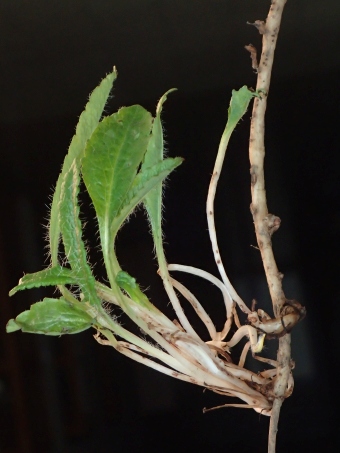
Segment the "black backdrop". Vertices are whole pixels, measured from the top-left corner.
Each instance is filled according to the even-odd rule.
[[[189,38],[192,30],[179,12],[177,25],[189,43],[181,42],[186,53],[172,62],[165,58],[162,65],[146,45],[144,72],[132,71],[131,46],[120,40],[116,56],[112,43],[102,50],[88,77],[79,61],[86,61],[87,41],[82,42],[77,33],[67,29],[70,48],[76,62],[70,79],[79,79],[79,86],[74,84],[75,100],[46,109],[46,93],[51,89],[48,76],[38,91],[33,82],[21,80],[14,65],[5,68],[5,82],[9,74],[37,97],[30,105],[30,114],[13,113],[13,106],[2,105],[0,202],[1,212],[1,344],[0,395],[1,449],[10,452],[48,451],[55,452],[89,452],[100,450],[129,452],[174,450],[179,451],[265,451],[268,420],[250,410],[224,409],[203,415],[202,408],[225,403],[225,398],[156,373],[121,356],[112,349],[99,346],[92,338],[93,331],[58,339],[16,333],[9,336],[3,333],[7,320],[51,292],[38,290],[22,293],[11,300],[5,295],[23,274],[41,269],[46,263],[43,235],[50,195],[87,94],[115,63],[120,73],[106,112],[113,111],[122,105],[140,103],[153,112],[158,98],[168,87],[177,86],[180,90],[170,96],[163,109],[168,154],[184,156],[185,162],[169,179],[165,193],[165,232],[168,261],[196,265],[217,275],[210,248],[205,217],[205,198],[219,140],[225,124],[231,89],[256,84],[248,55],[241,47],[250,39],[258,45],[256,31],[242,26],[246,20],[263,18],[266,6],[249,18],[244,1],[244,10],[235,31],[235,45],[231,51],[209,56],[209,50]],[[296,381],[293,396],[285,402],[280,420],[278,452],[334,450],[336,436],[335,403],[339,341],[336,331],[339,313],[338,260],[339,203],[338,126],[340,70],[336,52],[337,34],[315,33],[304,54],[285,30],[284,18],[269,100],[266,127],[266,179],[269,210],[282,218],[282,224],[273,241],[279,269],[285,274],[284,287],[289,298],[298,298],[307,308],[307,319],[293,331],[293,357],[296,361]],[[238,126],[232,138],[217,196],[216,210],[220,247],[231,280],[248,303],[255,297],[265,308],[269,301],[255,240],[250,212],[250,185],[248,155],[249,113]],[[119,234],[118,253],[125,268],[139,280],[154,302],[172,317],[158,278],[145,214],[139,210]],[[218,292],[201,281],[180,275],[219,323],[223,308]],[[44,43],[40,40],[34,49],[27,49],[32,80],[40,78],[44,67],[43,57],[36,62],[28,50],[43,54]],[[211,15],[226,14],[242,14],[233,9],[233,2],[212,2]],[[213,69],[222,71],[209,85],[209,71],[204,71],[204,81],[196,74],[211,57]],[[151,30],[142,23],[131,30],[135,43],[148,37]],[[66,71],[60,68],[60,86],[54,82],[53,91],[65,99]],[[195,21],[196,32],[213,26],[210,15]],[[85,229],[91,245],[96,245],[96,224],[89,222]],[[100,253],[94,248],[91,255],[98,277],[102,273]],[[24,25],[20,22],[17,35],[14,31],[5,39],[15,39],[23,47]],[[83,195],[83,216],[89,220],[93,214]],[[104,2],[113,22],[118,4],[110,6]],[[291,0],[287,5],[287,29],[292,23]],[[229,81],[227,66],[228,59],[236,66]],[[171,36],[162,37],[160,45],[171,47]],[[333,64],[315,69],[320,61],[327,61],[327,53]],[[315,67],[306,64],[311,46]],[[54,39],[61,40],[65,30],[60,22],[60,32]],[[100,53],[94,45],[87,58]],[[51,53],[57,59],[61,50],[57,46]],[[234,38],[229,29],[225,42]],[[216,39],[216,48],[223,49],[223,44]],[[269,353],[275,352],[275,345],[270,345]],[[6,107],[11,113],[6,119]]]

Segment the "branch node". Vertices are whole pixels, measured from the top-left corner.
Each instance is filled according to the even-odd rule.
[[[250,169],[251,181],[251,186],[254,186],[256,184],[257,180],[257,173],[258,169],[257,165],[252,165]]]
[[[278,217],[272,214],[268,214],[264,219],[264,221],[267,226],[268,231],[271,237],[279,228],[281,223],[281,219]]]
[[[266,29],[266,25],[265,21],[257,20],[253,23],[247,21],[248,26],[249,25],[252,25],[256,27],[261,35],[263,35],[265,33]]]
[[[250,211],[253,217],[256,215],[258,210],[257,211],[256,205],[255,207],[253,203],[251,203],[250,206]]]

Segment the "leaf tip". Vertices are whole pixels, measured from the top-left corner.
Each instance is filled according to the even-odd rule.
[[[20,330],[21,328],[15,321],[14,319],[10,319],[7,324],[6,327],[6,332],[9,333],[11,333]]]
[[[11,289],[8,294],[10,297],[14,295],[17,291],[17,287],[15,287]]]

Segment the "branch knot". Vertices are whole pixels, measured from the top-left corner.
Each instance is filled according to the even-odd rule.
[[[253,23],[247,21],[248,26],[249,25],[252,25],[256,27],[261,35],[263,35],[265,33],[266,29],[266,25],[265,21],[257,20]]]
[[[271,237],[279,228],[281,223],[281,219],[278,217],[272,214],[268,214],[264,219],[264,221],[267,227],[268,231]]]

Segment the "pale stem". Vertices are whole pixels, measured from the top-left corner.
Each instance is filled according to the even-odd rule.
[[[244,347],[241,354],[239,361],[238,366],[243,368],[244,366],[247,354],[251,345],[250,341],[248,341],[244,346]]]
[[[164,374],[174,378],[198,385],[205,386],[204,381],[201,381],[195,378],[181,373],[170,368],[168,368],[141,355],[135,352],[136,350],[144,354],[148,354],[146,352],[126,342],[121,342],[112,339],[115,338],[111,335],[109,331],[101,331],[102,334],[106,336],[109,340],[103,340],[97,337],[96,336],[96,340],[101,344],[105,345],[109,345],[113,347],[119,352],[124,355],[138,362]]]
[[[270,419],[269,431],[268,442],[268,453],[275,453],[276,449],[276,440],[278,428],[278,423],[279,419],[280,411],[283,401],[284,400],[280,398],[276,398],[273,403],[272,411]]]
[[[173,278],[169,278],[172,284],[187,300],[191,304],[195,311],[198,316],[205,325],[212,340],[216,339],[216,329],[211,319],[198,300],[185,286]]]
[[[198,377],[203,373],[205,374],[201,367],[196,365],[193,358],[182,353],[175,345],[170,343],[163,336],[165,333],[170,339],[176,332],[176,327],[172,322],[170,329],[162,323],[164,316],[162,313],[157,314],[150,311],[147,313],[136,313],[135,308],[131,306],[131,300],[125,296],[117,289],[118,293],[114,295],[122,301],[121,307],[132,320],[141,328],[169,354],[178,361],[180,365],[185,367],[186,373]],[[116,323],[104,312],[101,316],[97,316],[98,321],[105,327],[107,327],[119,335],[120,326]],[[199,337],[194,330],[193,342],[195,340],[201,344],[203,351],[205,347],[210,354],[209,348]],[[170,286],[173,293],[175,292],[170,282],[170,276],[168,275],[162,280],[166,289],[166,282]],[[125,331],[125,336],[122,337],[129,341],[131,339],[126,336],[127,331]],[[181,307],[180,308],[186,320],[186,318]],[[147,349],[146,345],[141,347]],[[137,345],[136,341],[132,341]],[[167,268],[165,273],[168,273]],[[161,334],[157,332],[163,332]]]
[[[233,393],[233,396],[238,397],[249,404],[254,405],[259,409],[268,408],[269,404],[265,397],[257,391],[249,387],[242,379],[247,379],[251,381],[265,382],[263,378],[254,376],[254,373],[248,372],[248,370],[240,369],[236,366],[225,366],[215,358],[210,356],[210,352],[208,348],[205,364],[197,363],[197,365],[189,360],[189,356],[194,357],[190,352],[193,352],[184,341],[180,343],[176,342],[177,348],[169,344],[161,338],[155,340],[186,368],[186,374],[204,382],[206,386],[223,388]],[[201,354],[204,353],[204,348],[206,345],[202,342],[200,349]]]
[[[166,367],[155,362],[132,351],[136,351],[146,354],[146,352],[137,347],[126,342],[110,341],[108,342],[120,352],[125,355],[143,364],[174,378],[182,380],[198,385],[206,387],[207,386],[207,382],[203,380],[200,380],[195,376],[183,374]],[[108,338],[110,337],[109,332],[103,332]],[[235,396],[233,392],[235,391],[230,388],[231,396]],[[244,393],[239,390],[237,393],[239,395]],[[258,407],[257,405],[252,405],[251,408]],[[102,343],[102,340],[98,339],[96,340]]]
[[[200,277],[205,279],[209,281],[220,289],[222,293],[226,309],[227,319],[232,315],[232,311],[233,301],[231,296],[228,290],[224,284],[217,278],[211,274],[205,271],[195,267],[177,264],[168,264],[168,271],[177,271],[189,273]]]
[[[191,376],[196,383],[202,382],[205,386],[222,388],[232,392],[234,396],[238,397],[249,404],[254,405],[260,410],[268,408],[269,404],[265,398],[257,391],[251,388],[244,382],[240,378],[252,380],[250,372],[236,367],[231,367],[229,374],[222,361],[215,358],[212,354],[208,346],[201,340],[192,339],[187,343],[189,339],[188,334],[178,331],[177,335],[180,339],[183,335],[183,341],[175,340],[174,332],[169,334],[169,341],[173,338],[174,344],[172,344],[155,330],[163,326],[148,326],[145,321],[133,319],[149,335],[168,353],[154,347],[125,329],[113,320],[105,312],[97,315],[98,322],[105,327],[113,331],[118,335],[133,343],[168,365],[181,373]],[[199,352],[199,357],[205,359],[203,363],[195,362],[195,352]],[[148,364],[144,359],[143,363]]]
[[[195,384],[200,386],[204,386],[204,382],[197,379],[197,378],[180,373],[155,362],[134,352],[130,349],[123,347],[119,348],[116,348],[119,352],[136,361],[164,374],[189,383]]]
[[[137,347],[144,351],[147,354],[163,362],[182,373],[186,372],[186,368],[174,358],[160,349],[150,344],[146,341],[137,336],[124,328],[109,317],[109,315],[99,315],[97,318],[101,325],[112,331],[117,335],[132,343]]]
[[[178,327],[166,316],[159,310],[154,305],[152,312],[150,309],[143,306],[137,303],[131,299],[127,296],[122,294],[123,299],[125,300],[127,305],[132,308],[133,312],[138,319],[142,319],[153,320],[157,324],[161,325],[169,330],[174,332],[178,330]]]
[[[258,408],[268,407],[268,403],[263,395],[247,386],[244,382],[234,375],[239,373],[244,374],[246,370],[233,370],[233,373],[226,373],[223,366],[223,362],[215,358],[212,354],[208,346],[200,339],[192,338],[186,333],[178,331],[176,340],[176,332],[165,327],[152,318],[148,320],[145,313],[143,318],[136,316],[133,310],[129,310],[129,315],[134,322],[139,326],[168,353],[158,349],[129,332],[109,317],[108,313],[97,313],[98,322],[126,340],[130,341],[149,352],[154,357],[158,357],[160,360],[181,372],[186,374],[192,377],[196,380],[201,381],[212,387],[218,387],[232,389],[234,396],[239,397],[249,404],[255,404]],[[204,362],[200,364],[192,353],[196,353]],[[156,331],[163,331],[162,335]],[[181,342],[179,338],[184,337]],[[163,338],[165,334],[168,338]],[[119,295],[123,298],[123,294]]]
[[[245,380],[263,385],[269,383],[269,380],[260,375],[256,374],[255,373],[244,368],[242,368],[235,364],[229,363],[228,364],[227,368],[229,373],[238,378],[242,380]]]
[[[240,328],[241,326],[236,308],[236,306],[234,306],[233,310],[233,314],[235,325],[236,323],[237,328]]]
[[[244,313],[249,314],[250,310],[249,309],[233,287],[228,277],[224,268],[219,250],[217,239],[214,215],[214,203],[217,185],[221,172],[227,147],[232,130],[229,132],[224,131],[220,143],[209,187],[207,200],[206,204],[206,208],[208,227],[213,252],[216,263],[223,282],[227,289],[231,297],[239,306]]]
[[[163,284],[166,292],[174,309],[179,321],[185,330],[189,333],[195,338],[199,338],[198,334],[195,331],[191,325],[185,314],[173,287],[170,281],[170,277],[171,276],[167,275],[163,277]]]
[[[194,350],[184,341],[171,344],[171,336],[182,335],[173,323],[165,317],[168,322],[164,322],[164,315],[158,320],[160,313],[144,312],[141,306],[135,303],[122,294],[116,294],[113,290],[98,283],[97,290],[100,295],[112,303],[121,305],[117,299],[127,299],[122,307],[124,310],[125,304],[130,305],[129,316],[164,349],[162,350],[155,347],[125,329],[116,322],[106,312],[96,315],[98,321],[121,337],[133,343],[129,348],[125,345],[119,351],[139,362],[156,369],[170,376],[200,385],[209,387],[213,389],[218,388],[223,389],[224,393],[230,392],[232,396],[239,397],[259,411],[266,410],[267,415],[270,403],[258,392],[246,385],[244,381],[264,383],[264,379],[247,370],[242,369],[230,363],[227,368],[221,360],[211,356],[211,352],[205,343],[194,338],[190,341],[201,343],[199,347],[194,346]],[[133,349],[141,351],[161,361],[173,369],[168,369],[145,357],[140,357],[136,352],[133,357]],[[216,279],[226,298],[230,302],[229,296],[222,282]],[[200,351],[199,356],[205,360],[201,363],[195,362],[195,352]],[[169,336],[167,339],[163,338],[163,334]],[[157,331],[164,332],[160,335]]]
[[[219,332],[218,340],[221,341],[225,339],[225,338],[228,334],[230,330],[234,320],[236,319],[238,320],[236,312],[236,310],[234,307],[233,313],[227,318],[224,326],[221,332]],[[237,325],[236,321],[235,323],[237,326],[238,327],[242,327],[239,325]],[[235,316],[236,313],[236,318]]]
[[[103,284],[97,281],[96,280],[95,287],[98,295],[101,299],[118,306],[120,305],[118,300],[111,288],[110,288]]]
[[[238,396],[246,402],[254,400],[259,401],[258,406],[261,407],[265,404],[262,395],[247,386],[239,377],[247,376],[251,381],[250,373],[245,370],[232,370],[231,375],[225,372],[217,359],[212,356],[209,348],[201,339],[192,338],[191,342],[199,343],[199,346],[200,356],[205,359],[205,363],[200,363],[195,360],[194,350],[190,346],[190,342],[175,340],[176,332],[167,328],[151,318],[148,320],[144,317],[134,316],[132,310],[129,316],[155,341],[168,353],[154,347],[125,329],[121,326],[113,321],[106,313],[101,316],[97,316],[98,321],[104,326],[112,330],[118,335],[127,340],[144,349],[152,355],[173,368],[192,377],[196,380],[211,386],[229,387],[235,392],[234,396]],[[190,339],[189,334],[183,332],[177,331],[177,336],[186,336],[187,341]],[[239,396],[240,389],[245,394],[247,390],[249,395]],[[173,337],[174,344],[170,343]],[[163,338],[164,334],[169,338]]]
[[[273,306],[275,317],[280,317],[281,310],[285,302],[285,296],[282,289],[282,276],[279,272],[273,254],[270,232],[268,226],[268,212],[265,189],[264,168],[265,145],[264,147],[265,115],[275,49],[283,10],[286,0],[272,0],[268,16],[266,22],[258,21],[254,24],[263,36],[263,41],[261,57],[259,65],[256,89],[264,94],[260,99],[255,97],[251,121],[249,151],[251,182],[251,192],[252,200],[251,207],[257,240],[261,255]],[[276,433],[280,410],[286,392],[290,371],[290,336],[286,334],[279,342],[277,377],[274,384],[274,391],[275,397],[271,417],[268,446],[268,453],[275,453]]]
[[[271,359],[258,356],[254,354],[253,356],[254,358],[255,359],[261,362],[265,363],[274,367],[276,372],[277,362],[277,361]],[[271,370],[266,370],[269,371],[273,371]]]
[[[195,338],[200,339],[198,335],[193,328],[190,323],[185,314],[173,287],[171,283],[168,269],[163,247],[160,239],[156,244],[157,256],[159,267],[159,273],[162,279],[165,290],[168,296],[176,314],[183,328]]]
[[[215,410],[223,408],[230,407],[244,409],[255,409],[258,407],[254,405],[242,404],[225,404],[223,405],[215,406],[211,408],[205,408],[203,409],[203,413],[209,412]]]
[[[257,343],[257,339],[258,337],[256,329],[248,325],[244,325],[239,328],[235,333],[231,339],[227,342],[227,346],[229,347],[233,347],[245,336],[246,336],[250,339],[251,345],[255,345]]]

